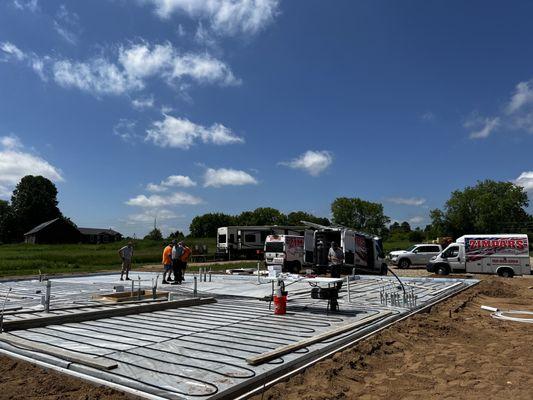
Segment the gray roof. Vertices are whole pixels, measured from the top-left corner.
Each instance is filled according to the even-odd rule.
[[[23,235],[28,235],[36,233],[40,231],[46,227],[54,223],[61,218],[55,218],[55,219],[42,223],[32,229]]]
[[[81,227],[77,229],[79,230],[81,234],[86,235],[97,235],[102,234],[117,235],[121,235],[120,233],[111,229],[91,228],[83,228]]]

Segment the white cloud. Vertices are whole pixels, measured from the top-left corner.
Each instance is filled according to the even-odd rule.
[[[514,182],[516,185],[521,186],[528,192],[533,192],[533,171],[523,171],[519,176]]]
[[[512,96],[510,101],[506,108],[506,112],[509,114],[516,112],[525,106],[529,104],[533,103],[533,86],[532,88],[533,81],[526,82],[521,82],[516,85],[515,92]]]
[[[168,18],[175,13],[187,14],[190,18],[198,18],[209,22],[212,30],[219,34],[235,35],[239,33],[252,34],[256,33],[273,21],[278,12],[279,0],[144,0],[144,2],[153,4],[157,14],[162,18]]]
[[[162,192],[167,191],[169,187],[193,187],[197,185],[197,183],[187,176],[179,175],[171,175],[165,179],[159,184],[149,183],[146,188],[147,191],[154,192]]]
[[[145,208],[154,208],[177,205],[196,205],[202,203],[202,199],[191,195],[187,193],[180,192],[176,192],[167,196],[157,195],[152,195],[148,196],[144,195],[139,195],[126,201],[126,204],[132,206],[137,206]]]
[[[165,114],[163,120],[153,122],[152,128],[147,130],[147,134],[145,140],[152,142],[157,146],[164,147],[180,148],[186,150],[199,141],[219,145],[238,143],[242,143],[245,141],[240,137],[236,136],[230,129],[221,124],[216,123],[208,127],[196,124],[184,118],[178,118]]]
[[[19,182],[21,178],[27,175],[40,175],[56,182],[60,182],[64,180],[59,169],[53,166],[48,162],[40,157],[24,151],[21,141],[16,136],[5,136],[0,138],[0,196],[6,197],[10,195],[15,185]]]
[[[17,46],[10,42],[1,42],[0,45],[0,49],[4,54],[5,57],[8,58],[12,57],[19,61],[25,60],[26,56]]]
[[[149,96],[151,97],[145,97],[137,98],[132,100],[132,106],[136,109],[141,110],[154,107],[154,100],[153,96]]]
[[[295,159],[287,162],[281,162],[280,165],[287,166],[291,168],[304,170],[313,176],[318,176],[331,165],[333,161],[333,157],[331,153],[327,151],[313,151],[309,150]]]
[[[27,10],[31,12],[36,12],[40,10],[39,3],[38,5],[38,0],[13,0],[13,3],[14,7],[20,10]]]
[[[252,185],[258,184],[258,181],[252,176],[246,172],[241,170],[230,169],[222,168],[218,169],[208,168],[204,175],[204,187],[238,186],[247,185],[254,184]]]
[[[81,29],[79,23],[79,16],[74,12],[69,11],[66,6],[63,4],[61,4],[54,20],[54,28],[59,35],[66,41],[71,44],[76,45],[78,41],[79,34],[81,33]]]
[[[413,217],[408,219],[408,221],[410,225],[417,225],[425,221],[425,218],[421,216],[415,216]]]
[[[6,60],[21,61],[27,60],[27,64],[45,81],[50,77],[62,87],[79,89],[97,96],[102,95],[119,95],[144,89],[149,78],[159,78],[178,91],[182,91],[189,86],[189,80],[202,84],[238,85],[241,81],[235,77],[227,64],[206,53],[191,53],[181,54],[169,43],[152,45],[144,42],[139,44],[131,44],[127,46],[120,46],[117,54],[112,57],[99,56],[82,61],[77,61],[56,57],[26,54],[15,45],[9,42],[1,42],[0,48]]]
[[[143,210],[143,212],[136,214],[129,215],[126,222],[128,225],[143,224],[153,224],[155,219],[157,219],[157,222],[161,222],[176,219],[181,217],[181,216],[168,209],[164,209],[154,210],[149,209],[147,210]]]
[[[488,137],[495,129],[499,127],[501,122],[499,117],[483,117],[476,113],[474,113],[464,122],[463,126],[471,130],[469,137],[472,139],[483,139]]]
[[[429,111],[424,113],[420,116],[420,118],[421,120],[427,122],[433,121],[435,119],[435,115],[433,112]]]
[[[425,198],[417,198],[415,197],[411,198],[395,197],[391,197],[386,200],[392,203],[403,205],[418,206],[425,204],[426,200]]]

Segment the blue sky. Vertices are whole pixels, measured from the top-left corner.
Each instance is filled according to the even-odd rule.
[[[191,0],[120,0],[80,1],[5,0],[0,3],[0,197],[8,198],[13,187],[24,174],[43,174],[57,183],[61,210],[80,226],[113,227],[126,234],[144,235],[152,226],[155,214],[164,233],[177,229],[186,231],[193,216],[212,211],[235,213],[266,205],[288,212],[298,209],[329,217],[329,204],[338,196],[352,196],[383,203],[388,217],[417,226],[427,225],[429,208],[442,207],[451,192],[486,178],[516,182],[533,193],[533,42],[533,3],[524,1],[439,1]]]

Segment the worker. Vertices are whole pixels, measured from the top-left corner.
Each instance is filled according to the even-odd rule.
[[[124,246],[118,250],[118,253],[121,258],[122,262],[121,276],[119,280],[124,281],[123,277],[125,273],[126,280],[130,280],[129,273],[131,269],[133,254],[133,244],[130,240],[125,247]]]
[[[332,278],[340,278],[341,268],[343,264],[344,260],[344,256],[343,249],[338,246],[336,242],[331,242],[331,248],[329,249],[328,258]]]
[[[181,258],[183,251],[183,246],[175,240],[173,242],[174,246],[173,246],[171,258],[172,258],[172,269],[174,276],[174,281],[172,284],[182,284],[182,265]]]
[[[182,251],[180,259],[181,263],[180,262],[181,272],[181,279],[184,280],[184,274],[187,267],[187,264],[189,259],[192,252],[192,251],[189,247],[188,248],[182,240],[178,245],[182,247]]]
[[[164,248],[162,258],[163,269],[164,268],[162,283],[164,284],[168,284],[169,282],[167,280],[167,274],[171,275],[170,274],[170,273],[172,266],[172,255],[173,245],[174,244],[170,243]],[[169,277],[168,277],[169,280],[171,278]]]

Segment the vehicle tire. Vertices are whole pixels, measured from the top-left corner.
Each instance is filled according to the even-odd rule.
[[[294,261],[292,262],[291,263],[289,269],[290,272],[294,274],[299,274],[301,269],[301,265],[299,261]]]
[[[399,261],[398,266],[401,269],[406,269],[410,267],[411,263],[409,259],[405,258],[404,258]]]
[[[508,268],[503,268],[498,271],[498,275],[504,278],[511,278],[514,276],[514,272],[512,269]]]
[[[388,268],[387,264],[382,264],[380,272],[380,275],[387,275],[388,273]]]
[[[448,275],[449,273],[449,271],[447,267],[443,265],[440,265],[435,267],[435,273],[438,275]]]

